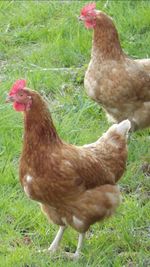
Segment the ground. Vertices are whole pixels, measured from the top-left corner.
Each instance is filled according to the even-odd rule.
[[[122,191],[123,201],[116,214],[111,218],[103,223],[92,226],[84,245],[83,256],[78,263],[71,262],[60,257],[56,259],[45,253],[40,254],[37,250],[47,248],[51,242],[57,230],[57,226],[50,225],[39,209],[38,204],[28,199],[22,191],[18,178],[18,161],[21,150],[23,130],[22,115],[14,111],[11,105],[5,105],[5,98],[13,82],[17,79],[23,78],[27,79],[28,86],[39,91],[48,100],[51,112],[58,132],[63,139],[74,144],[85,144],[95,141],[109,126],[101,107],[89,99],[84,91],[83,80],[85,71],[90,58],[92,31],[87,31],[77,19],[81,8],[88,1],[0,1],[0,65],[1,69],[0,78],[1,82],[0,111],[0,221],[0,267],[31,267],[64,266],[71,267],[75,266],[106,267],[138,266],[142,267],[150,265],[150,203],[149,199],[150,193],[150,180],[148,174],[142,165],[150,160],[150,137],[148,129],[132,134],[129,141],[129,154],[126,172],[119,183]],[[97,1],[97,8],[105,11],[113,17],[120,35],[121,43],[126,53],[136,58],[143,58],[150,57],[150,34],[149,30],[150,20],[150,1],[108,1]],[[77,243],[77,234],[69,228],[65,234],[61,245],[62,249],[74,251]]]

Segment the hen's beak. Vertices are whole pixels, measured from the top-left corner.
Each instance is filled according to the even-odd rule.
[[[85,20],[84,16],[80,15],[82,16],[78,16],[78,20],[80,21],[84,21]]]
[[[14,101],[14,97],[9,95],[6,97],[5,103],[15,102]]]

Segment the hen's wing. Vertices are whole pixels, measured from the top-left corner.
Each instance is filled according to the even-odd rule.
[[[80,147],[75,147],[75,149],[78,153],[77,162],[77,167],[76,171],[79,175],[83,184],[84,184],[87,189],[95,187],[106,184],[115,184],[121,177],[124,172],[127,158],[127,151],[126,142],[129,131],[131,127],[131,124],[129,120],[125,120],[120,123],[112,125],[103,136],[94,143]]]
[[[125,84],[127,81],[128,86],[126,86],[128,95],[128,92],[131,97],[130,99],[134,99],[132,100],[137,101],[149,102],[150,100],[150,74],[148,70],[148,63],[144,60],[132,60],[127,58],[125,61],[125,68],[126,76],[125,74],[126,79]],[[150,64],[149,67],[150,69]]]
[[[85,78],[85,83],[88,89],[87,90],[90,96],[92,91],[94,96],[93,98],[98,102],[102,103],[105,109],[114,108],[119,110],[122,109],[128,109],[129,104],[131,109],[133,103],[133,110],[135,109],[134,107],[135,103],[138,109],[142,102],[146,102],[150,101],[150,75],[148,71],[145,71],[144,67],[139,64],[135,61],[129,58],[126,58],[119,62],[115,61],[107,62],[99,67],[99,65],[94,63],[90,65],[90,69],[87,72]]]
[[[63,150],[62,161],[62,169],[64,169],[68,183],[73,183],[75,187],[87,189],[96,187],[97,186],[107,183],[111,184],[115,184],[112,178],[109,174],[109,170],[105,170],[103,165],[104,165],[102,158],[103,156],[103,152],[100,153],[101,149],[98,141],[94,143],[86,146],[80,147],[78,147],[70,145],[66,145]],[[108,159],[109,161],[109,157],[108,155]],[[111,160],[111,155],[110,158]]]
[[[126,154],[127,154],[125,149],[116,149],[114,145],[112,145],[108,142],[105,143],[105,145],[101,142],[101,138],[98,141],[92,144],[81,147],[75,147],[69,146],[69,149],[64,150],[65,155],[64,157],[68,159],[68,167],[74,170],[74,174],[71,178],[74,180],[74,184],[78,187],[83,187],[86,189],[94,188],[95,187],[106,184],[115,184],[118,179],[120,178],[124,171],[125,167],[126,158]],[[68,174],[69,176],[69,171]]]

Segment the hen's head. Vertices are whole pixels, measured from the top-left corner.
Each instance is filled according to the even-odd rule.
[[[112,29],[116,31],[115,28],[115,26],[113,22],[112,18],[103,12],[99,10],[96,10],[96,5],[95,3],[91,3],[89,4],[88,4],[82,8],[80,13],[79,20],[83,21],[86,28],[95,28],[97,24],[98,25],[100,30],[106,32],[107,29],[109,29],[109,31],[112,31]]]
[[[24,80],[17,80],[12,87],[10,91],[6,100],[6,102],[13,102],[13,106],[16,111],[26,111],[30,110],[32,103],[32,98],[29,90],[25,87],[26,85],[26,81]]]
[[[81,9],[81,11],[79,19],[83,21],[84,21],[85,27],[88,28],[94,28],[96,25],[96,19],[97,13],[95,7],[96,9],[96,5],[95,3],[91,3],[89,4],[88,4]]]

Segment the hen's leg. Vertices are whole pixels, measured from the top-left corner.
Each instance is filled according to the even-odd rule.
[[[66,252],[67,257],[73,260],[78,260],[81,254],[81,249],[83,245],[83,241],[84,239],[85,233],[80,233],[79,235],[77,248],[75,252],[75,253]]]
[[[48,249],[48,251],[53,252],[55,252],[57,250],[61,240],[64,232],[66,228],[66,226],[60,226],[60,227],[53,241]]]

